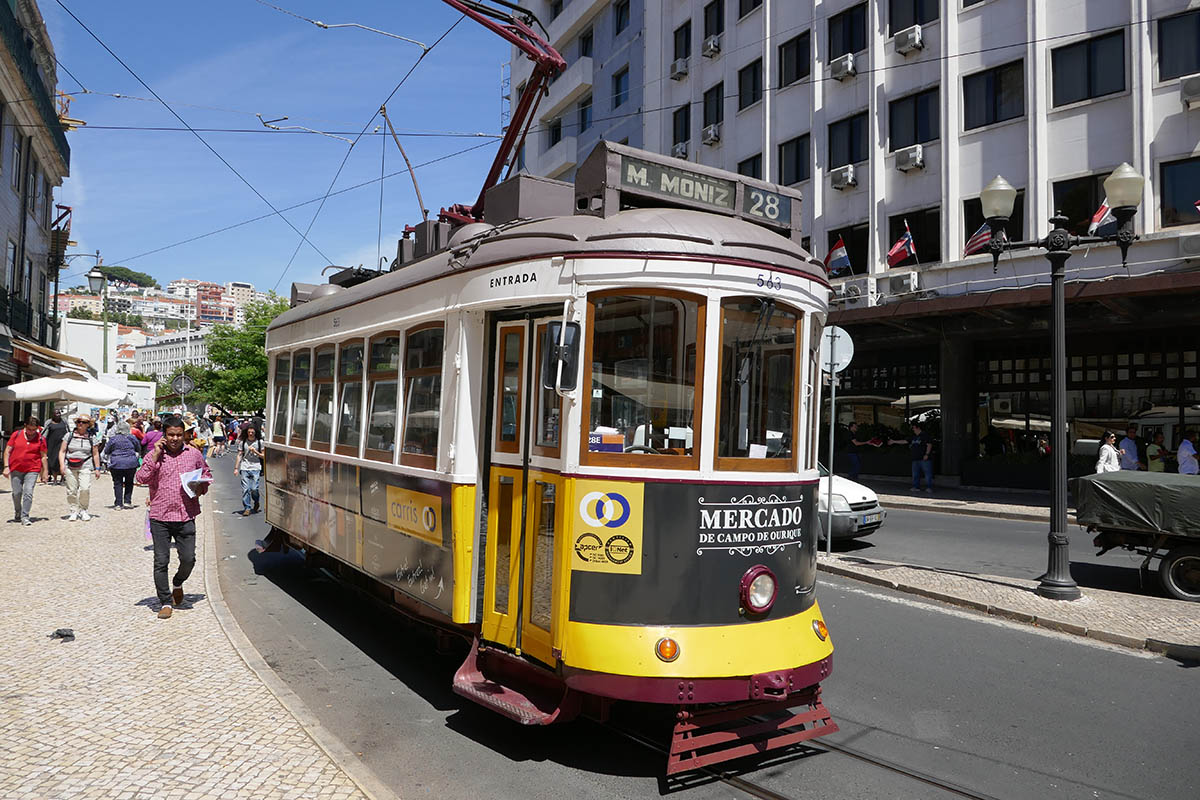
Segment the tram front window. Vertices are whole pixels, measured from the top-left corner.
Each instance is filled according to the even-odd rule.
[[[693,427],[696,410],[695,379],[697,360],[697,334],[702,321],[701,305],[695,300],[673,295],[636,296],[630,295],[612,295],[595,298],[592,330],[589,452],[693,456]]]
[[[774,460],[785,465],[793,462],[793,434],[796,397],[796,352],[799,314],[764,298],[738,298],[722,303],[721,393],[719,401],[718,459]],[[734,467],[759,468],[754,466],[730,464]]]

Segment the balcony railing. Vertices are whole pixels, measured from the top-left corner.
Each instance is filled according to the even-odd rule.
[[[25,42],[25,33],[8,2],[0,2],[0,35],[6,48],[18,67],[30,97],[37,108],[47,129],[53,138],[60,154],[66,164],[70,164],[70,148],[54,107],[54,102],[45,84],[39,75],[37,65]],[[8,98],[16,102],[19,98]]]

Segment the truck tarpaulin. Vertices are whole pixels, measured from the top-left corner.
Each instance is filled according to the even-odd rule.
[[[1134,471],[1120,471],[1082,477],[1075,480],[1076,517],[1079,524],[1110,530],[1118,529],[1148,532],[1160,532],[1186,536],[1200,537],[1200,476]]]

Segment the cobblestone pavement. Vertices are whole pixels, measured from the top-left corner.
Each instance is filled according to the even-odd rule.
[[[170,620],[159,620],[152,578],[152,555],[144,531],[144,487],[134,491],[138,510],[117,511],[104,506],[112,494],[109,478],[101,477],[92,487],[92,522],[66,522],[65,488],[39,485],[34,496],[34,525],[0,524],[0,798],[41,800],[93,798],[207,800],[254,798],[347,800],[367,797],[238,655],[206,596],[204,525],[197,540],[197,566],[185,588],[185,602]],[[57,628],[72,628],[75,641],[47,638]],[[8,509],[9,492],[0,490],[0,509]],[[211,522],[212,506],[208,503],[202,521]]]
[[[972,500],[939,496],[936,490],[932,494],[920,493],[897,493],[877,492],[880,504],[886,508],[944,512],[975,516],[984,516],[1017,520],[1040,521],[1048,521],[1050,514],[1049,509],[1044,507],[1012,502]],[[1075,520],[1073,512],[1068,512],[1068,524],[1074,524]]]
[[[1083,598],[1073,601],[1059,601],[1043,598],[1035,593],[1036,581],[909,565],[845,554],[822,555],[817,565],[823,571],[1063,632],[1139,649],[1148,649],[1186,660],[1200,660],[1200,604],[1082,587]]]

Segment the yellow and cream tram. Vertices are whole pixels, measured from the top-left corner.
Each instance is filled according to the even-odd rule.
[[[612,699],[677,706],[669,773],[836,731],[819,697],[818,683],[830,673],[832,648],[816,599],[816,424],[820,378],[816,355],[830,291],[823,268],[799,246],[800,195],[782,187],[604,142],[580,168],[574,185],[519,176],[490,190],[487,221],[457,228],[427,221],[400,248],[393,271],[298,305],[274,321],[266,336],[270,361],[266,511],[274,536],[363,579],[409,613],[472,639],[472,652],[454,679],[455,691],[525,724],[545,724],[583,712],[601,714]],[[550,206],[576,213],[544,217]]]

